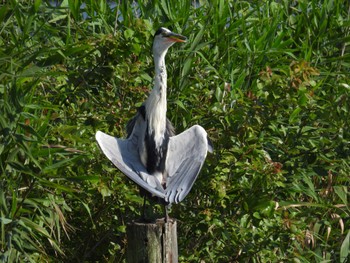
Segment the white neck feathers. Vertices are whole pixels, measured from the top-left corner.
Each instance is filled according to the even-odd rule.
[[[165,57],[167,50],[160,54],[154,53],[155,73],[155,80],[154,87],[146,101],[146,116],[148,123],[148,130],[149,134],[153,134],[155,140],[156,146],[160,146],[162,144],[166,127],[166,121],[167,101],[166,97],[167,89],[167,74],[165,64]]]

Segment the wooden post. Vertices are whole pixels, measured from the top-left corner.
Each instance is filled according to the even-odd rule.
[[[127,225],[127,250],[126,259],[127,263],[178,263],[177,231],[177,225],[176,220],[170,219],[165,223],[163,219],[159,220],[154,223],[134,222]]]

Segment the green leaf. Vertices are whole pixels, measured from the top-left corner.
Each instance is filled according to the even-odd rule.
[[[255,218],[260,219],[261,219],[261,217],[259,213],[260,212],[254,212],[253,215]]]
[[[215,92],[215,97],[218,102],[222,102],[223,98],[223,94],[224,94],[222,90],[219,86],[217,86]]]
[[[57,162],[51,165],[44,167],[43,172],[46,173],[50,172],[51,171],[56,170],[63,167],[67,166],[75,161],[77,159],[82,157],[80,156],[75,156],[71,158],[67,158],[63,160]]]
[[[43,0],[34,0],[34,8],[35,12],[38,12],[40,5],[41,7],[42,1]]]
[[[1,217],[0,218],[0,222],[5,225],[11,223],[12,221],[12,220],[7,218]]]
[[[301,108],[298,107],[290,114],[289,119],[289,123],[293,124],[294,123],[298,120],[299,114],[301,112]]]
[[[134,35],[134,31],[131,29],[129,28],[124,31],[124,36],[126,40],[127,40],[131,39]]]
[[[101,177],[99,176],[78,176],[74,177],[66,177],[65,179],[70,181],[83,182],[81,181],[97,182],[101,180]]]
[[[142,78],[147,81],[151,83],[153,80],[149,74],[143,73],[141,74],[141,78]]]
[[[0,8],[0,22],[4,22],[3,21],[8,11],[8,5],[2,5]]]
[[[79,0],[68,0],[68,3],[69,9],[73,15],[76,20],[79,20],[80,16],[80,11],[81,1]]]
[[[347,206],[348,204],[347,198],[348,194],[347,188],[346,186],[342,186],[338,185],[339,186],[334,186],[333,188],[335,192],[341,200],[342,200],[343,204]]]
[[[186,110],[186,108],[183,103],[182,101],[178,100],[177,101],[176,99],[175,104],[184,110]]]
[[[350,230],[349,230],[346,236],[341,245],[340,252],[340,262],[343,263],[347,262],[347,260],[349,257],[350,240]]]

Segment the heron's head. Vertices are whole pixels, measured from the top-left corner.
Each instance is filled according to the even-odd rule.
[[[179,34],[174,33],[167,29],[163,27],[160,27],[156,32],[154,36],[153,47],[153,53],[156,54],[160,54],[164,52],[171,46],[175,43],[178,42],[186,42],[187,38],[186,37]]]

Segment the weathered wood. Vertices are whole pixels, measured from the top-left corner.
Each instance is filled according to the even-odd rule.
[[[164,220],[158,220],[154,223],[134,222],[127,225],[127,263],[178,263],[177,230],[177,225],[176,220],[171,219],[164,223]]]

